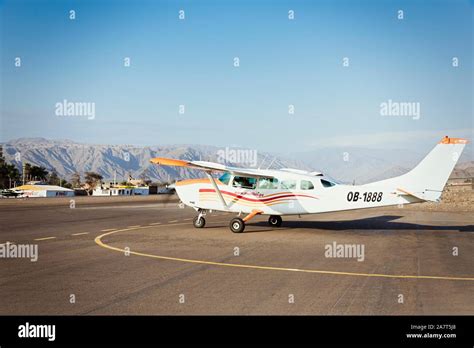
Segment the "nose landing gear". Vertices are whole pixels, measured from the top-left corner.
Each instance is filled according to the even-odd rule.
[[[198,216],[196,216],[193,220],[193,224],[195,228],[202,228],[204,227],[206,222],[204,216],[206,215],[206,211],[200,209],[199,212]]]
[[[193,220],[193,224],[195,228],[203,228],[205,225],[205,218],[201,216],[196,216]]]

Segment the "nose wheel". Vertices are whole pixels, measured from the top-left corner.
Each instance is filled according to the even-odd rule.
[[[204,216],[205,214],[206,216],[206,211],[201,209],[200,208],[199,213],[193,220],[193,224],[195,228],[202,228],[204,227],[206,222]]]
[[[196,216],[193,220],[193,224],[195,228],[203,228],[205,225],[205,218],[201,216]]]

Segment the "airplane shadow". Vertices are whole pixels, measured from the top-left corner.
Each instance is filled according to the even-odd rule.
[[[318,229],[338,231],[347,230],[420,230],[443,231],[449,231],[456,230],[462,232],[474,232],[474,225],[448,225],[444,226],[428,225],[413,223],[393,221],[402,217],[403,216],[391,215],[383,215],[379,216],[359,219],[355,220],[333,221],[310,221],[284,220],[281,228],[299,228]],[[250,223],[249,226],[268,226],[267,222],[257,222],[255,223]],[[264,232],[262,231],[251,231],[254,232]],[[272,230],[276,230],[278,228],[272,228]]]

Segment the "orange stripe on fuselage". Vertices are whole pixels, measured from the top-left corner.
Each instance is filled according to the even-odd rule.
[[[255,208],[280,204],[288,204],[295,201],[294,199],[289,200],[287,199],[277,199],[273,201],[269,202],[252,202],[236,199],[228,199],[231,197],[226,197],[226,203],[229,204],[237,204],[243,206],[251,207]],[[200,202],[218,202],[218,200],[216,196],[215,195],[211,197],[209,196],[204,197],[200,196],[199,199]]]
[[[272,193],[273,198],[269,198],[265,196],[260,199],[251,198],[224,191],[222,191],[222,194],[228,204],[238,204],[246,206],[254,207],[263,206],[270,206],[276,204],[286,204],[292,201],[298,200],[298,197],[307,198],[318,199],[317,197],[299,194],[290,193],[290,195],[286,194],[278,193],[280,196],[275,196]],[[206,189],[202,189],[203,191],[200,190],[199,195],[199,199],[201,202],[206,201],[217,201],[217,196],[214,190]]]
[[[226,195],[232,196],[240,199],[252,201],[268,201],[279,198],[290,197],[305,197],[309,198],[318,199],[317,197],[298,193],[290,193],[292,192],[284,193],[285,192],[276,193],[280,196],[276,196],[275,194],[270,195],[273,197],[262,196],[258,196],[248,197],[249,195],[244,194],[225,191],[221,191],[221,194]],[[214,189],[204,188],[200,188],[198,193],[214,193],[215,191]]]

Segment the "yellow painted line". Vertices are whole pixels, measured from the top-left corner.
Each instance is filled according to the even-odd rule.
[[[474,277],[454,277],[450,276],[410,275],[380,274],[351,272],[333,271],[309,269],[304,269],[266,266],[228,263],[200,260],[156,255],[132,251],[128,251],[131,254],[158,259],[183,262],[189,263],[210,265],[228,267],[263,270],[280,271],[321,274],[364,277],[383,278],[408,279],[425,279],[440,280],[463,281],[474,281]],[[104,248],[116,251],[122,253],[126,252],[127,250],[111,246],[102,242],[102,238],[106,236],[121,232],[132,230],[132,228],[128,228],[126,229],[118,230],[102,234],[95,238],[95,243]],[[150,228],[150,226],[144,226],[136,229]],[[174,225],[183,225],[188,223],[180,223]]]
[[[141,227],[141,225],[131,225],[133,226],[128,226],[128,228],[134,228]]]
[[[170,220],[172,221],[168,221],[168,223],[175,223],[179,221],[177,220]]]
[[[41,241],[46,240],[55,239],[58,237],[43,237],[45,238],[41,238],[33,239],[36,241]]]
[[[72,236],[76,236],[81,235],[89,234],[89,232],[84,232],[80,233],[76,233],[72,234]]]
[[[189,221],[194,219],[192,218],[187,218],[183,219],[183,221]]]
[[[105,229],[101,230],[101,232],[105,232],[114,231],[117,229],[113,228],[115,229]]]
[[[149,223],[150,226],[159,225],[161,224],[161,222],[158,222],[154,223]]]

